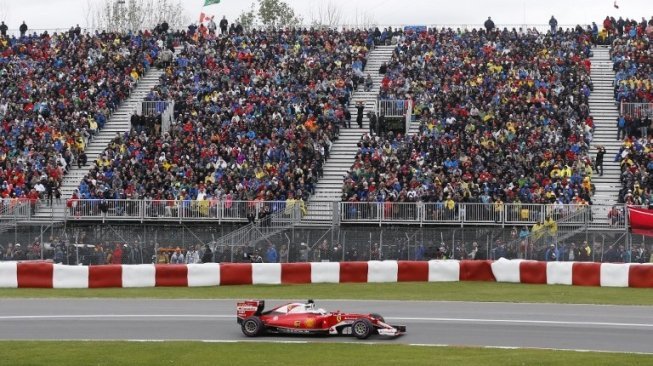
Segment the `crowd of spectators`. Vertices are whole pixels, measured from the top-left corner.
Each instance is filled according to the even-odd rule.
[[[72,265],[142,264],[250,263],[278,263],[295,262],[391,260],[440,260],[445,259],[468,260],[526,259],[546,261],[653,263],[652,247],[647,244],[633,244],[631,249],[618,242],[612,244],[587,241],[579,242],[569,241],[557,244],[539,245],[536,240],[528,240],[528,236],[522,238],[522,232],[513,227],[507,240],[498,239],[491,243],[457,240],[451,243],[429,240],[411,245],[404,243],[381,245],[377,242],[351,243],[343,244],[336,242],[329,244],[327,239],[312,247],[303,242],[296,245],[276,245],[271,243],[257,246],[216,247],[212,244],[189,244],[185,246],[166,245],[152,241],[131,243],[103,241],[95,244],[73,244],[58,238],[51,238],[42,244],[37,237],[30,243],[8,242],[0,245],[0,261],[37,261],[44,260],[59,264]]]
[[[186,35],[183,48],[161,78],[161,83],[146,97],[151,100],[174,100],[176,120],[168,130],[160,134],[134,129],[115,138],[80,185],[78,198],[177,200],[285,200],[293,198],[306,200],[314,190],[315,183],[322,174],[322,167],[343,123],[351,94],[358,82],[353,69],[364,66],[373,38],[370,32],[296,29],[242,32],[235,28],[220,35],[200,30]]]
[[[611,57],[614,64],[613,68],[616,74],[615,79],[614,91],[616,102],[653,102],[653,50],[650,43],[650,38],[653,34],[653,17],[647,21],[643,18],[641,22],[620,19],[624,23],[620,28],[613,30],[615,37],[612,44]]]
[[[653,17],[647,21],[644,17],[640,22],[628,19],[620,19],[610,31],[614,39],[612,43],[611,56],[615,73],[614,90],[614,97],[618,104],[617,107],[621,109],[621,103],[648,103],[648,106],[636,107],[625,106],[616,122],[619,130],[618,139],[624,141],[615,159],[620,162],[622,187],[619,193],[619,202],[634,205],[653,206],[653,145],[650,139],[651,120],[653,116],[653,109],[651,105],[653,101],[653,46],[650,40],[653,35]]]
[[[588,154],[594,126],[589,112],[588,99],[592,88],[589,57],[592,41],[590,32],[577,28],[546,34],[530,29],[525,32],[504,29],[487,32],[483,30],[457,31],[446,29],[401,34],[399,43],[387,67],[381,87],[381,98],[405,100],[413,99],[414,115],[420,122],[419,133],[412,136],[390,133],[383,136],[365,135],[359,143],[359,150],[354,163],[344,180],[343,200],[350,202],[439,202],[452,207],[459,202],[502,203],[574,203],[591,204],[593,164]]]
[[[156,37],[148,32],[124,34],[98,32],[93,34],[82,33],[78,26],[68,32],[60,33],[24,34],[20,36],[0,36],[0,117],[2,132],[0,139],[0,196],[4,198],[29,199],[33,207],[40,198],[50,203],[60,196],[59,188],[62,177],[83,153],[90,139],[102,128],[120,102],[129,96],[131,89],[157,56],[159,49]]]

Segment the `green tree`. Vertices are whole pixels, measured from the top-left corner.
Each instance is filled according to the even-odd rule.
[[[252,3],[249,11],[243,11],[236,20],[235,23],[239,24],[246,30],[250,30],[255,27],[257,23],[255,7],[254,3]]]
[[[280,0],[258,0],[259,9],[258,10],[258,16],[260,21],[263,26],[275,28],[280,28],[291,27],[300,25],[302,21],[301,17],[296,16],[293,8],[285,2]]]

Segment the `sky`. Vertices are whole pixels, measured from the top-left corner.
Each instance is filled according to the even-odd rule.
[[[620,9],[615,9],[612,0],[436,0],[285,0],[309,25],[311,12],[315,13],[315,9],[330,2],[343,12],[343,23],[352,25],[361,24],[363,18],[373,19],[377,25],[461,25],[480,26],[490,15],[498,25],[546,24],[552,14],[557,18],[559,25],[588,24],[595,20],[599,26],[606,15],[649,19],[653,14],[653,0],[616,0]],[[0,18],[6,22],[10,29],[16,29],[24,19],[31,29],[66,29],[75,24],[85,27],[84,9],[88,7],[88,3],[97,4],[115,0],[0,0]],[[181,0],[186,10],[186,15],[194,22],[202,11],[219,19],[224,15],[230,20],[235,19],[243,10],[248,10],[253,0],[221,0],[220,4],[203,7],[204,0]]]

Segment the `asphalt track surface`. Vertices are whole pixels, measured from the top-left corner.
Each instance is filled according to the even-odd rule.
[[[391,340],[376,336],[365,341],[346,337],[266,336],[255,341],[314,342],[364,342],[503,347],[525,347],[582,350],[653,353],[653,307],[537,304],[404,301],[317,301],[316,305],[327,310],[339,310],[351,312],[373,312],[382,314],[388,323],[407,325],[407,334]],[[1,299],[0,304],[0,340],[197,340],[223,342],[253,341],[242,334],[235,317],[235,300],[231,300],[65,299]],[[288,302],[284,300],[268,300],[266,308]]]

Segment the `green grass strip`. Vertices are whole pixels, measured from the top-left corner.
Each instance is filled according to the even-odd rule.
[[[391,344],[365,345],[363,341],[351,344],[335,343],[281,344],[277,343],[228,343],[172,342],[149,343],[129,342],[95,342],[7,341],[0,343],[2,354],[2,364],[18,366],[31,365],[65,366],[110,365],[191,365],[196,366],[213,365],[309,365],[313,366],[354,365],[358,366],[409,365],[415,366],[424,365],[569,365],[653,365],[653,357],[648,355],[521,349],[496,349],[461,347],[425,347]]]
[[[168,299],[245,299],[249,298],[272,299],[304,299],[308,298],[323,299],[399,300],[460,301],[587,304],[626,305],[653,305],[653,289],[589,287],[553,285],[537,285],[479,282],[430,283],[424,282],[414,283],[338,284],[230,286],[195,288],[149,288],[127,289],[0,289],[0,298],[145,298]]]

